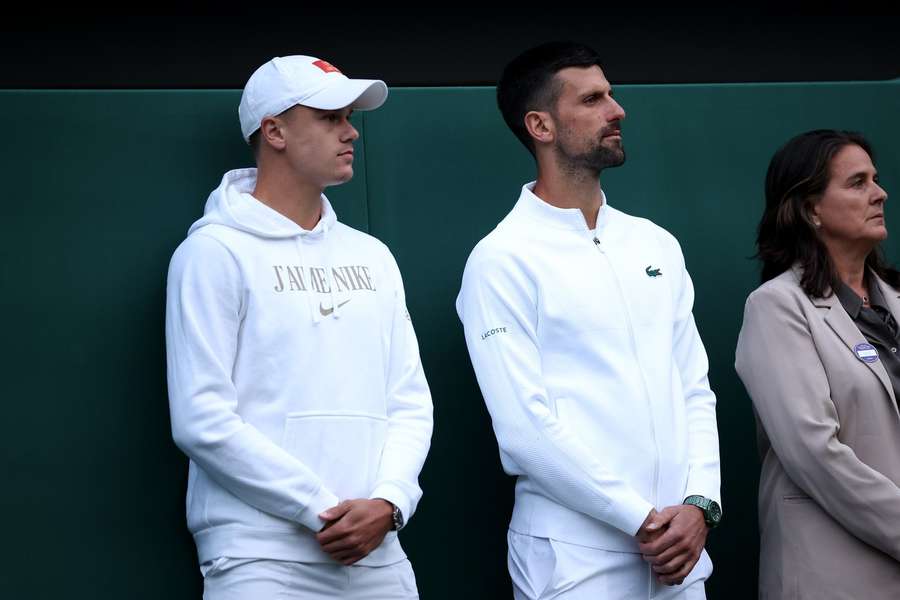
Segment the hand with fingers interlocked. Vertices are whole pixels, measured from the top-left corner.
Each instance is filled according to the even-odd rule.
[[[704,547],[708,531],[703,512],[700,508],[692,505],[675,505],[658,512],[652,509],[637,535],[640,550],[643,557],[652,567],[660,583],[667,585],[680,585],[691,571],[699,559]]]
[[[316,536],[321,548],[335,560],[345,565],[351,565],[365,557],[380,545],[388,531],[393,527],[393,505],[384,499],[348,499],[318,515],[327,523]]]

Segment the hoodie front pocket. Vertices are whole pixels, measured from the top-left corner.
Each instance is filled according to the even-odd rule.
[[[326,488],[343,500],[368,497],[376,481],[387,428],[387,419],[383,416],[351,411],[289,413],[286,417],[283,441],[283,448],[310,468],[322,481]]]

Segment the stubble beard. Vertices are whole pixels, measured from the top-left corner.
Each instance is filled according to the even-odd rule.
[[[583,176],[598,177],[604,169],[621,166],[625,161],[625,150],[621,142],[610,145],[604,144],[605,136],[609,134],[612,128],[602,130],[599,134],[598,138],[592,148],[585,152],[578,153],[570,152],[561,144],[557,146],[557,158],[563,171],[572,176]]]

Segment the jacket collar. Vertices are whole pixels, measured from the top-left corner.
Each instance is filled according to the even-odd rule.
[[[832,293],[827,297],[810,297],[811,302],[820,310],[824,320],[853,354],[855,360],[857,358],[856,347],[860,344],[868,344],[867,340],[861,333],[852,319],[844,309],[836,293]],[[890,311],[896,318],[900,313],[900,294],[883,281],[873,272],[869,270],[870,281],[875,281],[881,291]],[[897,404],[892,384],[886,370],[881,361],[877,361],[864,363],[879,379],[891,399],[895,412],[897,412]],[[802,269],[795,265],[791,270],[798,286],[802,275]]]
[[[585,232],[590,231],[581,210],[576,208],[558,208],[544,201],[533,193],[536,182],[532,181],[524,185],[519,198],[515,206],[514,211],[542,225],[562,229],[573,230]],[[614,210],[608,204],[605,194],[601,189],[602,203],[598,216],[596,230],[599,235],[608,223]]]

